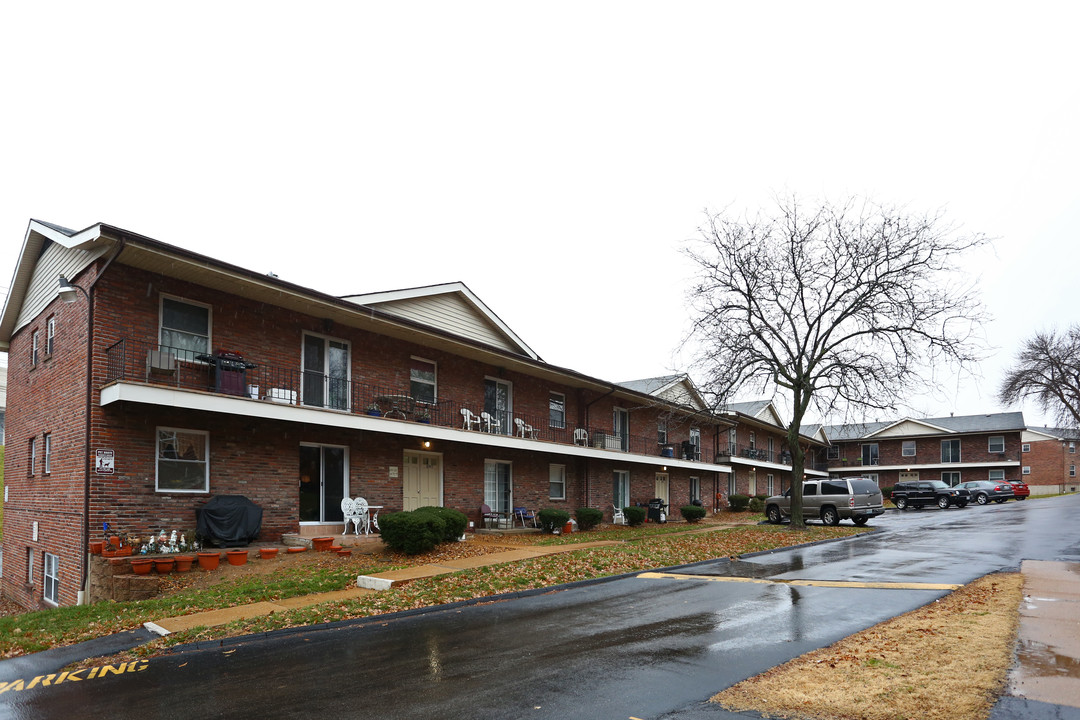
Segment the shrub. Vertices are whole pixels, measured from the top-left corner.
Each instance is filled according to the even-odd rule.
[[[467,516],[461,512],[452,508],[436,506],[423,506],[412,512],[421,513],[428,513],[433,514],[441,519],[445,525],[445,530],[441,541],[445,542],[456,541],[464,534],[468,521]]]
[[[767,494],[758,494],[753,497],[764,502],[770,496]]]
[[[881,488],[882,496],[883,494],[883,499],[891,501],[894,488],[894,486],[889,486]]]
[[[742,511],[746,510],[750,499],[748,496],[739,494],[733,494],[729,496],[730,509],[733,511]]]
[[[413,555],[429,551],[445,539],[446,531],[446,523],[438,514],[430,512],[406,511],[384,515],[380,519],[380,532],[383,542],[391,549]]]
[[[599,509],[588,507],[580,507],[575,512],[575,517],[580,531],[587,531],[597,526],[602,520],[603,516],[603,512]]]
[[[647,509],[642,507],[632,506],[622,508],[626,519],[627,525],[632,526],[637,526],[643,524],[647,515]]]
[[[549,533],[553,532],[557,529],[561,529],[570,519],[570,514],[566,511],[554,508],[546,508],[539,511],[538,516],[539,523],[542,530]]]
[[[753,513],[760,513],[764,511],[764,499],[760,496],[755,496],[749,500],[748,506],[750,511]]]
[[[697,522],[706,516],[706,511],[704,507],[695,505],[688,505],[680,507],[680,511],[684,519],[691,523]]]

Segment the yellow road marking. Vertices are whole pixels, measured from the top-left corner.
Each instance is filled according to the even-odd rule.
[[[695,580],[713,582],[727,582],[767,584],[782,584],[786,585],[847,588],[889,589],[912,590],[955,590],[963,586],[956,584],[909,583],[863,582],[854,582],[815,580],[794,580],[707,576],[671,573],[647,572],[639,574],[637,578],[648,579],[670,579]]]

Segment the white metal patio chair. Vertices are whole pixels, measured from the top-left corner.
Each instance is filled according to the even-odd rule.
[[[485,411],[480,413],[480,418],[484,424],[484,431],[490,433],[495,432],[498,426],[495,420],[488,412]]]
[[[617,507],[613,503],[613,516],[612,523],[618,525],[626,525],[626,518],[624,513],[622,509]]]
[[[348,533],[350,524],[354,524],[354,534],[358,534],[357,516],[358,510],[356,502],[350,498],[346,497],[341,500],[340,505],[344,519],[344,524],[343,535]]]
[[[474,424],[476,430],[480,430],[481,422],[481,418],[466,408],[461,408],[460,411],[463,417],[463,429],[468,430],[473,429]]]

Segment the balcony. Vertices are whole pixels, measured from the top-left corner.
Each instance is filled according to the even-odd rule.
[[[785,451],[778,452],[756,447],[729,443],[722,446],[717,457],[717,462],[727,462],[729,458],[763,462],[786,465],[791,465],[791,455]]]
[[[610,427],[583,427],[569,422],[553,420],[549,415],[540,416],[497,410],[485,413],[482,404],[443,397],[431,401],[410,396],[409,387],[376,384],[257,363],[258,358],[218,352],[213,355],[124,339],[107,348],[107,383],[125,382],[222,395],[247,401],[330,411],[394,422],[428,426],[619,453],[652,456],[661,464],[665,458],[701,462],[701,448],[685,442],[659,444],[656,435],[640,436],[613,432]]]

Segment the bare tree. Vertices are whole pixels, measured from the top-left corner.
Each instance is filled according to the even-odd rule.
[[[1071,428],[1080,428],[1080,326],[1074,325],[1059,337],[1055,331],[1037,333],[1025,342],[1017,356],[1015,366],[1008,370],[1001,385],[998,396],[1001,403],[1011,405],[1028,398],[1033,399],[1044,411],[1051,414],[1058,425]]]
[[[822,419],[831,416],[838,408],[896,410],[906,394],[935,386],[929,366],[969,367],[981,357],[975,334],[984,317],[972,278],[962,276],[961,255],[988,242],[981,234],[960,234],[939,215],[911,215],[900,209],[852,199],[838,205],[823,201],[805,209],[796,198],[777,199],[775,214],[750,217],[710,215],[699,242],[685,249],[700,271],[690,296],[693,324],[687,343],[695,349],[695,370],[702,380],[701,388],[720,407],[737,392],[773,396],[783,392],[790,399],[792,416],[787,432],[793,480],[791,509],[794,527],[802,527],[802,484],[807,448],[799,433],[809,409],[814,408]]]

